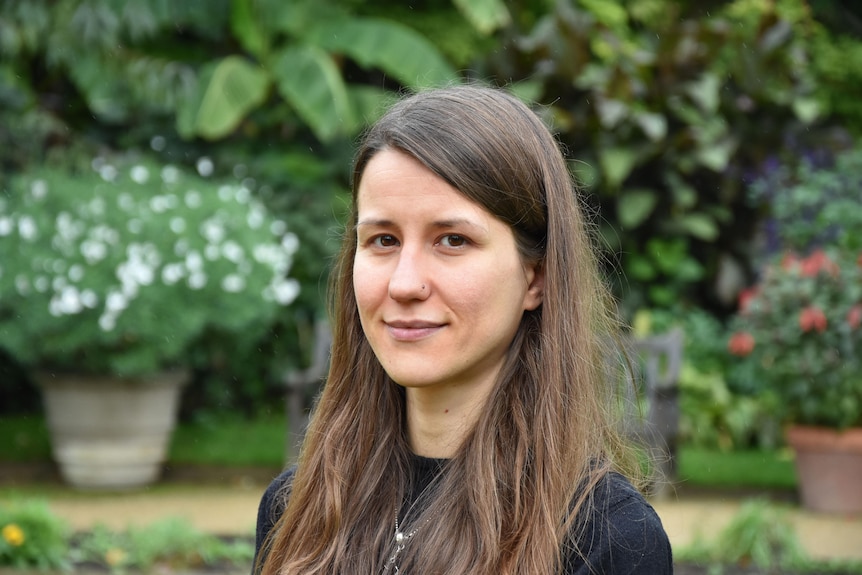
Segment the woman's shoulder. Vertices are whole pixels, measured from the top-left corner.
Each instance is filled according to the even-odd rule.
[[[258,510],[256,529],[256,551],[260,550],[262,545],[272,528],[276,524],[284,510],[285,499],[282,495],[291,482],[296,470],[294,465],[282,472],[270,482],[261,499]]]
[[[578,534],[575,538],[576,544],[567,556],[566,575],[578,575],[590,573],[613,573],[662,575],[672,573],[672,555],[669,540],[658,515],[646,499],[623,475],[612,472],[602,477],[594,488],[591,504],[586,514],[576,527]]]

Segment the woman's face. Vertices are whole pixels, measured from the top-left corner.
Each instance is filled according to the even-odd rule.
[[[487,393],[492,387],[525,310],[533,310],[541,304],[543,279],[534,266],[523,263],[510,227],[467,198],[406,153],[394,150],[379,151],[365,167],[358,191],[357,249],[354,262],[353,284],[363,330],[378,359],[392,380],[407,388],[460,387],[471,393]]]

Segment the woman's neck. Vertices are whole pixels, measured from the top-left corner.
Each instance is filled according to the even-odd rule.
[[[418,455],[431,458],[452,458],[460,447],[464,439],[473,427],[487,399],[488,393],[441,393],[438,389],[408,388],[406,392],[407,423],[408,437],[412,451]]]

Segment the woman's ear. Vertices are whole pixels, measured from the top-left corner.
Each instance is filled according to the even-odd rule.
[[[527,283],[527,290],[524,297],[524,310],[531,311],[537,309],[543,301],[545,277],[544,268],[541,261],[525,265],[525,271]]]

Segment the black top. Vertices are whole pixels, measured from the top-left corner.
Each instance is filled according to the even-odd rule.
[[[587,563],[574,551],[566,556],[562,575],[672,575],[672,555],[669,541],[657,514],[640,493],[621,474],[609,473],[595,487],[591,516],[587,520],[587,525],[579,542],[582,549],[587,551]],[[265,538],[282,513],[282,502],[275,496],[291,479],[295,471],[292,467],[273,480],[263,495],[259,508],[257,521],[255,561]],[[412,500],[431,482],[441,467],[442,461],[415,456],[414,461],[414,476]]]

